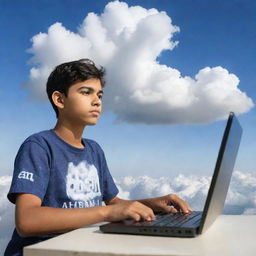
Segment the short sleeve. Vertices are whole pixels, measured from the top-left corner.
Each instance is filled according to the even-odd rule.
[[[47,152],[39,143],[32,141],[25,141],[20,148],[17,154],[14,165],[14,169],[12,183],[9,192],[7,196],[9,200],[14,204],[16,200],[16,195],[19,193],[26,193],[33,194],[39,197],[43,202],[43,199],[47,189],[50,173],[50,161]]]
[[[104,172],[103,175],[103,201],[107,201],[110,200],[115,197],[118,193],[119,192],[117,187],[109,171],[106,160],[104,153],[103,154],[102,164]]]

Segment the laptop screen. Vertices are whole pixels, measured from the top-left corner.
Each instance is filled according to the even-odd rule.
[[[224,205],[230,182],[238,150],[240,143],[242,133],[242,129],[240,125],[233,112],[231,112],[229,116],[222,140],[214,172],[210,186],[205,205],[203,212],[201,223],[199,229],[199,234],[205,231],[215,220],[222,212]]]

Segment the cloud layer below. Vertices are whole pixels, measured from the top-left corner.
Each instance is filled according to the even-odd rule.
[[[115,181],[120,191],[119,196],[124,199],[137,199],[161,196],[169,193],[173,193],[177,194],[190,204],[194,210],[202,210],[207,194],[211,178],[210,177],[186,176],[181,174],[173,179],[167,177],[153,178],[148,176],[132,177],[128,176]],[[235,171],[232,178],[224,210],[224,214],[256,214],[256,173],[246,173],[238,171]],[[0,256],[10,238],[14,225],[14,207],[8,202],[6,197],[11,181],[11,176],[2,176],[0,179],[0,231]]]
[[[107,87],[105,91],[105,109],[116,114],[116,119],[121,122],[155,124],[188,124],[205,123],[225,118],[230,110],[239,114],[249,111],[254,105],[251,99],[238,88],[239,82],[238,77],[222,67],[206,67],[199,70],[195,77],[182,76],[179,70],[159,63],[158,58],[164,50],[173,50],[179,43],[173,40],[174,34],[180,31],[179,27],[172,24],[171,18],[164,12],[160,12],[155,9],[146,9],[139,6],[129,6],[123,2],[115,1],[107,4],[102,14],[89,13],[76,32],[69,31],[60,23],[56,23],[50,26],[47,33],[39,33],[32,38],[32,46],[28,51],[33,55],[30,61],[33,66],[30,72],[29,79],[25,85],[31,92],[31,99],[46,99],[45,84],[49,74],[55,66],[63,62],[84,58],[93,59],[97,64],[105,67],[107,71]]]
[[[153,178],[146,176],[141,176],[137,178],[127,176],[115,181],[120,191],[119,197],[127,199],[140,199],[160,196],[171,193],[177,194],[191,205],[194,210],[203,210],[204,205],[211,180],[211,177],[201,177],[192,175],[186,176],[181,174],[173,179],[167,177]],[[233,174],[226,201],[224,211],[225,214],[256,214],[256,174],[250,173],[244,173],[236,170]]]

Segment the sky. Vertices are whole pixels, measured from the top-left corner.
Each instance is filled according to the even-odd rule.
[[[109,168],[119,187],[123,197],[130,198],[154,196],[171,191],[178,193],[199,209],[205,197],[216,159],[228,112],[234,110],[244,130],[226,207],[226,213],[247,214],[256,212],[256,170],[255,166],[256,142],[255,128],[256,118],[255,104],[256,100],[255,80],[256,18],[255,14],[256,4],[253,0],[228,0],[224,1],[196,0],[101,1],[63,0],[14,1],[0,0],[0,116],[1,140],[0,155],[0,196],[3,207],[0,211],[0,227],[7,230],[12,219],[10,214],[12,207],[5,198],[10,183],[15,156],[22,142],[31,134],[54,127],[56,121],[54,112],[46,98],[45,89],[45,82],[50,71],[57,65],[65,61],[88,57],[106,68],[107,72],[103,103],[104,112],[96,126],[86,127],[84,137],[96,140],[105,152]]]

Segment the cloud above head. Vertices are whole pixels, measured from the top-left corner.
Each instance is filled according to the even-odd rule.
[[[179,70],[159,63],[158,59],[163,51],[172,51],[179,43],[173,40],[174,34],[180,31],[178,26],[173,25],[171,18],[165,13],[153,8],[149,10],[139,6],[129,6],[123,2],[115,1],[107,4],[102,14],[89,13],[75,32],[68,30],[60,23],[56,23],[49,27],[47,33],[39,33],[32,38],[32,45],[28,52],[32,54],[30,62],[33,66],[30,71],[30,76],[25,85],[31,92],[31,99],[46,100],[45,86],[48,75],[58,64],[68,61],[84,58],[90,58],[97,64],[105,67],[107,72],[106,78],[107,84],[104,96],[105,110],[115,113],[117,121],[123,122],[151,124],[188,124],[205,123],[225,118],[230,111],[240,114],[249,111],[254,105],[251,99],[238,88],[239,82],[238,77],[222,67],[204,67],[194,77],[182,76]]]

